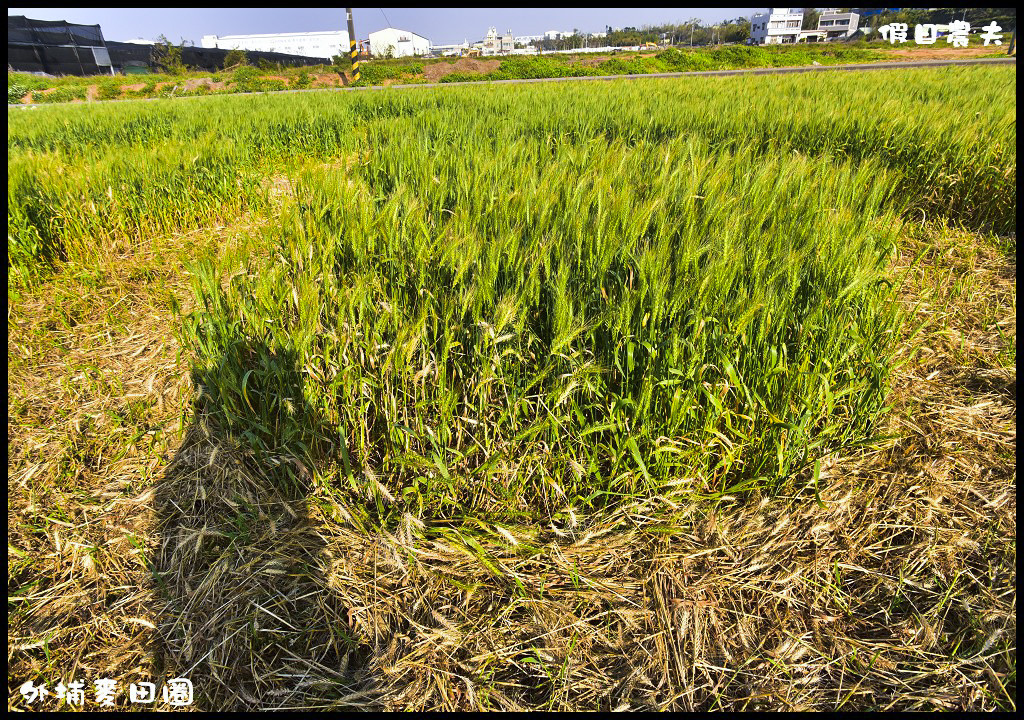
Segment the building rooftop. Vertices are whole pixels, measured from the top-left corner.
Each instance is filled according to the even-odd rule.
[[[241,38],[259,38],[261,37],[274,38],[291,35],[299,37],[320,35],[324,36],[333,35],[340,33],[347,33],[347,30],[334,30],[330,31],[293,32],[271,33],[248,33],[228,35],[220,35],[210,34],[205,37],[214,37],[226,39]]]
[[[413,35],[424,40],[429,40],[426,37],[412,31],[391,27],[387,27],[381,29],[370,32],[369,35],[377,34],[378,33],[387,31],[391,31]]]

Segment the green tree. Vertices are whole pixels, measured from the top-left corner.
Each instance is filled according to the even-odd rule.
[[[742,43],[750,37],[750,22],[748,18],[741,17],[731,21],[727,21],[721,27],[721,36],[720,41],[724,43]]]
[[[802,27],[803,30],[816,30],[818,26],[818,22],[821,14],[816,8],[805,8],[804,11]]]
[[[184,46],[184,40],[177,46],[171,43],[165,35],[161,34],[153,47],[153,62],[156,66],[169,74],[176,75],[184,74],[186,68],[182,59],[182,50]]]
[[[229,69],[236,66],[243,66],[248,65],[248,58],[245,52],[239,49],[231,49],[224,58],[223,65],[223,69]]]
[[[332,64],[336,70],[341,70],[350,68],[351,64],[350,49],[341,45],[339,54],[332,57]]]

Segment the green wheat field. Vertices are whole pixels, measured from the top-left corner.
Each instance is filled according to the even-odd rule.
[[[813,652],[757,648],[771,615],[816,612],[896,626],[895,617],[947,617],[952,585],[883,617],[855,610],[880,588],[856,594],[837,554],[819,568],[804,552],[778,546],[764,568],[801,556],[816,599],[779,603],[788,586],[776,576],[731,610],[696,621],[712,596],[655,580],[677,558],[763,548],[789,533],[811,543],[824,522],[837,539],[837,495],[879,513],[897,511],[901,485],[876,468],[840,477],[842,465],[911,455],[892,419],[919,412],[898,391],[920,357],[906,348],[937,333],[914,282],[921,265],[970,241],[1015,273],[1016,173],[1015,67],[991,67],[226,97],[8,110],[9,500],[9,668],[13,709],[19,684],[80,667],[80,674],[190,672],[203,708],[531,709],[882,709],[1015,707],[1015,653],[1012,626],[990,643],[974,701],[953,689],[958,646],[991,638],[988,619],[926,645],[917,660],[888,659],[879,648],[822,640],[831,624],[798,634]],[[73,576],[88,598],[108,585],[140,621],[126,637],[89,631],[62,635],[51,611]],[[135,506],[131,543],[110,545],[109,528],[68,550],[68,534],[94,532],[87,516],[114,512],[119,497]],[[761,512],[775,513],[758,542],[731,544],[707,529]],[[1013,366],[1013,327],[993,318],[1000,368]],[[726,574],[717,581],[722,597],[757,583]],[[350,567],[369,545],[392,548],[358,572]],[[113,611],[85,602],[82,629]],[[66,538],[49,561],[39,555],[57,530]],[[1003,461],[1002,487],[1015,487],[1015,462]],[[1011,565],[1014,541],[996,531]]]

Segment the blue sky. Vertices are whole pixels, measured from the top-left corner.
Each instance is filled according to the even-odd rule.
[[[763,8],[433,8],[353,8],[357,36],[364,38],[372,31],[391,26],[412,31],[440,44],[480,40],[492,24],[502,31],[509,29],[516,35],[540,34],[547,30],[596,32],[604,30],[606,25],[622,27],[685,21],[690,18],[699,18],[707,24],[752,13]],[[105,39],[122,41],[139,37],[154,39],[162,33],[173,41],[192,40],[198,45],[202,35],[336,30],[345,28],[345,8],[154,8],[132,9],[88,8],[8,8],[8,15],[24,15],[32,18],[101,25]]]

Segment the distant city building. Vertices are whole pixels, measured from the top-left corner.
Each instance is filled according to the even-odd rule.
[[[563,31],[549,30],[544,33],[544,40],[558,40],[572,36],[574,33],[570,31]]]
[[[200,41],[203,48],[237,49],[249,51],[264,51],[329,59],[337,55],[349,53],[349,40],[347,31],[325,31],[319,32],[234,35],[219,36],[215,35],[204,35]]]
[[[848,37],[857,32],[860,15],[856,12],[849,12],[843,13],[833,8],[826,8],[821,11],[817,29],[801,31],[800,40],[813,42],[820,41],[829,41]]]
[[[495,27],[490,27],[483,41],[482,50],[482,55],[488,55],[509,54],[515,47],[515,39],[510,29],[503,35],[499,35]]]
[[[495,27],[490,27],[482,43],[482,55],[494,55],[498,53],[500,46],[500,41]]]
[[[803,8],[770,8],[768,12],[756,14],[751,17],[750,39],[752,44],[786,44],[799,42],[803,17]]]
[[[430,54],[432,45],[428,39],[409,31],[389,27],[369,34],[370,52],[375,57],[381,57],[385,56],[400,57],[420,56]]]
[[[464,51],[469,49],[470,45],[467,40],[460,44],[449,44],[431,45],[432,53],[435,53],[441,56],[458,56],[462,55]]]

